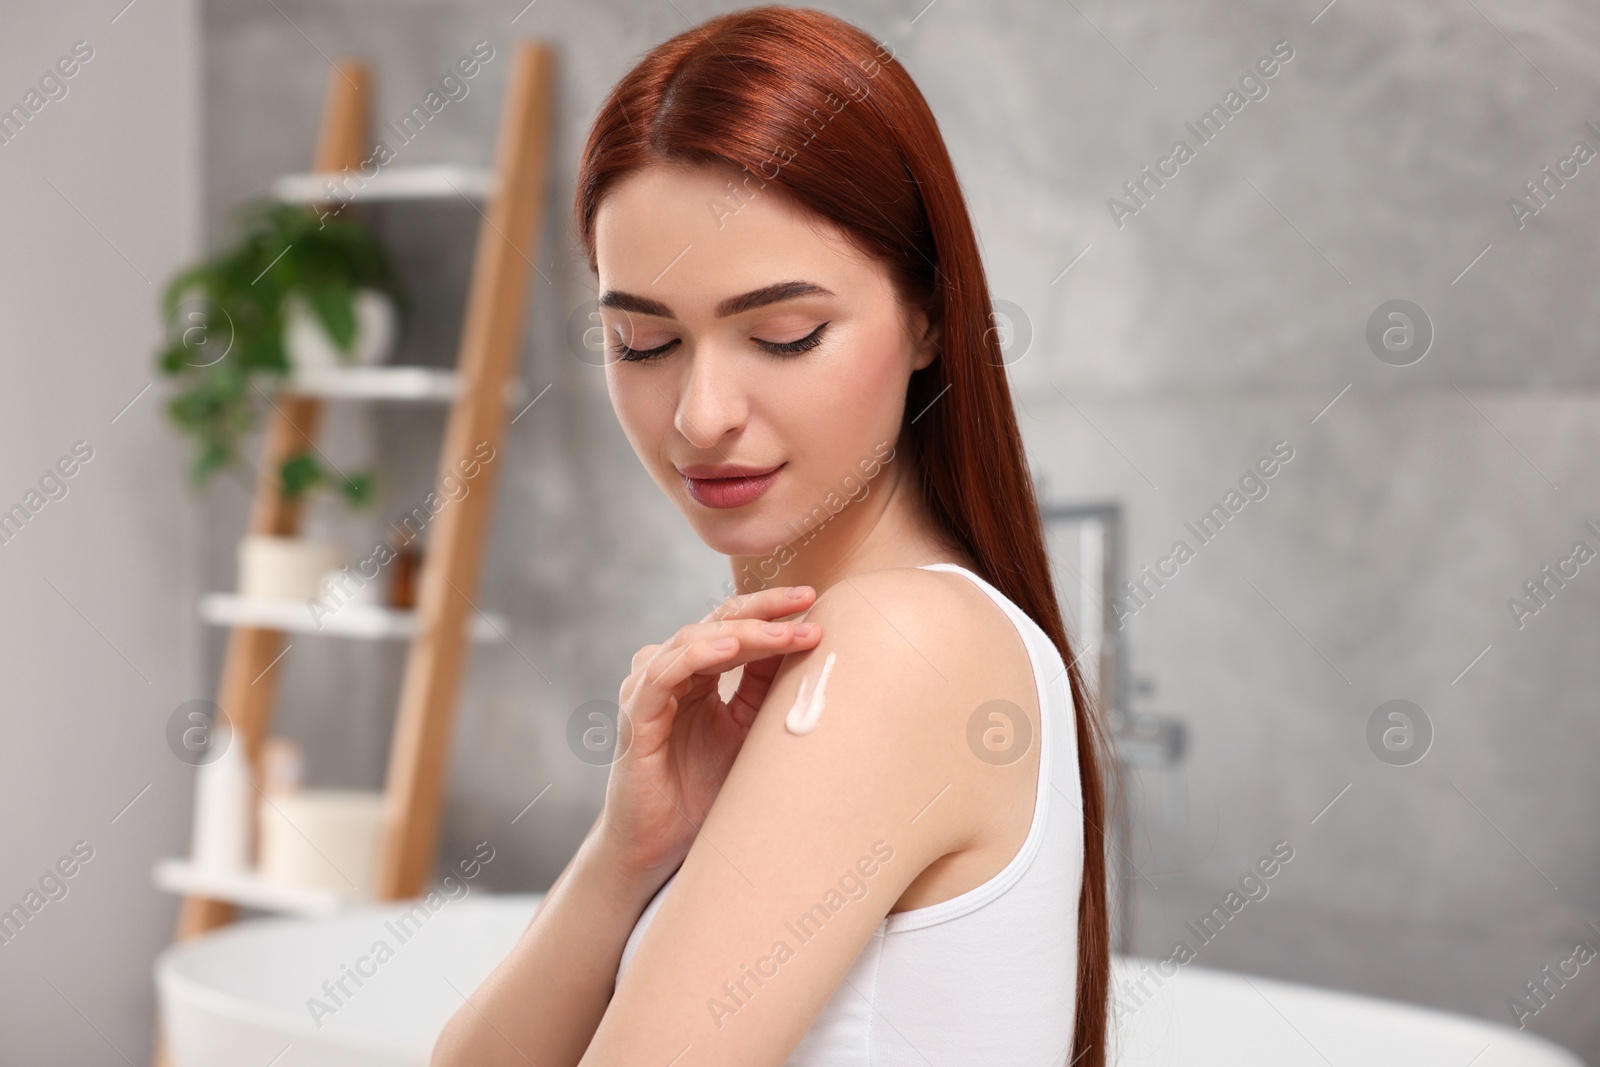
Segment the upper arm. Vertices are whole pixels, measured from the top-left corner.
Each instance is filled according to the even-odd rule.
[[[966,749],[966,719],[980,700],[960,662],[975,653],[956,592],[933,572],[909,570],[877,571],[836,584],[819,597],[807,617],[821,625],[823,638],[810,651],[787,657],[670,891],[644,935],[582,1062],[586,1066],[645,1063],[753,1067],[784,1064],[890,909],[926,866],[971,839],[984,765]],[[836,654],[819,723],[810,734],[792,735],[783,722],[806,674],[815,680],[828,654]]]

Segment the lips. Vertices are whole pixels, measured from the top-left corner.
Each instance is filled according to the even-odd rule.
[[[678,468],[691,497],[704,506],[719,509],[737,508],[753,502],[765,493],[775,481],[784,464],[780,464],[772,467],[762,468],[734,464],[696,465]]]

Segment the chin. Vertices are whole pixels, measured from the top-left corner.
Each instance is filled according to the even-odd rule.
[[[692,500],[687,500],[685,506],[690,509],[691,522],[702,541],[715,551],[728,556],[750,556],[763,557],[771,554],[792,538],[781,523],[756,515],[735,517],[724,514],[702,514],[707,510]],[[692,511],[701,511],[701,515],[695,516]]]
[[[785,513],[781,505],[765,496],[741,508],[722,510],[709,508],[697,502],[683,490],[673,497],[680,510],[701,540],[713,550],[724,555],[766,557],[794,538],[794,534],[781,517]]]
[[[696,501],[673,471],[674,484],[668,493],[699,538],[716,552],[729,556],[767,557],[795,538],[795,531],[786,519],[795,509],[784,502],[781,482],[759,498],[741,507],[729,509],[711,508]]]

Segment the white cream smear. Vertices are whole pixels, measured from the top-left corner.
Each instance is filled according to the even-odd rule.
[[[803,735],[812,731],[816,726],[823,708],[825,686],[838,654],[830,651],[825,660],[814,690],[810,688],[809,676],[802,676],[799,691],[794,704],[786,715],[785,722],[786,729],[792,734]]]

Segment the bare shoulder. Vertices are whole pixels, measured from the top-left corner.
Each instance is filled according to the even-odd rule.
[[[1027,665],[1025,647],[1006,613],[970,576],[950,571],[905,567],[874,571],[841,580],[819,596],[806,617],[822,625],[825,643],[832,630],[838,639],[879,652],[905,681],[903,667],[920,661],[930,675],[958,695],[976,685],[984,689],[1000,667]]]
[[[995,797],[997,767],[974,752],[972,719],[987,702],[1003,698],[1037,714],[1032,670],[1027,651],[1010,619],[982,588],[964,574],[916,568],[893,568],[853,576],[824,590],[804,617],[822,626],[822,638],[813,648],[784,658],[739,760],[775,770],[794,761],[831,780],[846,776],[870,776],[913,807],[907,817],[939,795],[947,812],[938,821],[945,849],[962,847],[991,830],[985,820]]]
[[[958,697],[961,661],[970,655],[974,643],[1007,621],[995,611],[987,618],[981,611],[985,594],[963,576],[904,566],[845,577],[821,593],[803,618],[821,626],[822,638],[813,649],[787,657],[778,676],[806,672],[832,656],[836,662],[830,674],[828,703],[836,687],[868,696],[880,716],[915,715],[923,718],[945,706],[948,697]]]

